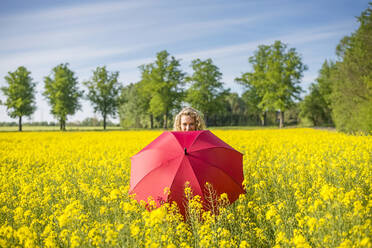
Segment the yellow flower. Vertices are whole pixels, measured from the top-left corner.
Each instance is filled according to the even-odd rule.
[[[336,188],[328,185],[323,185],[320,191],[320,194],[323,200],[325,201],[332,200],[334,197],[335,191],[336,193]]]
[[[296,248],[297,247],[302,247],[309,248],[311,247],[308,243],[305,238],[299,231],[295,230],[294,233],[294,237],[293,235],[292,241]]]
[[[275,242],[278,244],[279,243],[285,240],[286,238],[286,236],[284,232],[279,232],[276,236]]]
[[[250,246],[247,241],[244,240],[240,242],[239,248],[249,248]]]
[[[56,247],[61,246],[92,247],[109,247],[123,245],[122,238],[129,231],[125,244],[131,247],[148,247],[152,246],[189,248],[193,246],[204,247],[230,246],[235,247],[262,247],[271,244],[276,247],[307,247],[310,243],[318,246],[371,247],[370,231],[371,227],[370,213],[372,206],[372,196],[367,189],[371,188],[372,182],[370,175],[371,167],[372,142],[371,135],[361,136],[303,128],[273,129],[251,130],[212,130],[216,135],[243,154],[244,188],[247,194],[241,194],[234,204],[229,203],[227,193],[217,198],[218,211],[213,212],[203,207],[202,197],[194,195],[190,183],[186,184],[185,193],[188,219],[184,220],[176,204],[167,202],[159,210],[153,198],[138,204],[134,195],[129,196],[131,172],[131,157],[160,135],[162,131],[90,132],[28,132],[24,133],[0,132],[0,214],[2,221],[0,225],[0,247],[30,247],[35,246]],[[169,194],[167,187],[163,195]]]
[[[110,198],[111,200],[115,200],[119,198],[121,195],[121,191],[118,189],[113,189],[110,193]]]
[[[277,212],[274,206],[270,206],[270,208],[266,213],[266,220],[270,220],[272,217],[276,216]]]
[[[118,230],[116,231],[121,231],[124,227],[126,225],[122,224],[118,224],[116,228]]]
[[[164,190],[164,195],[169,196],[170,194],[170,188],[169,187],[165,187]]]
[[[360,246],[363,247],[371,247],[372,246],[369,238],[367,237],[366,237],[362,239],[360,243]]]
[[[352,242],[348,239],[347,239],[343,240],[343,242],[337,247],[340,248],[347,248],[352,247]]]
[[[71,247],[80,247],[80,241],[81,243],[80,237],[75,234],[73,234],[70,239],[71,245]]]
[[[155,243],[151,243],[150,248],[158,248],[159,246],[159,244],[154,242]]]
[[[101,206],[100,209],[100,211],[99,211],[101,215],[105,214],[107,212],[107,208],[105,206]]]
[[[232,246],[230,244],[229,241],[225,240],[221,240],[219,243],[219,247],[222,248],[228,248]]]
[[[317,222],[317,219],[313,218],[314,217],[309,217],[307,221],[307,224],[309,228],[309,232],[312,233],[314,232]]]
[[[140,229],[136,224],[132,224],[130,228],[131,232],[131,236],[134,237],[135,237],[140,233]]]

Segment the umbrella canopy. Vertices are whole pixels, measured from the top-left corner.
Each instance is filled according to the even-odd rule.
[[[205,203],[205,185],[208,181],[219,196],[221,193],[227,193],[230,203],[234,201],[244,192],[242,185],[243,180],[242,157],[243,155],[224,142],[208,130],[201,131],[179,132],[164,132],[152,142],[131,158],[131,165],[130,194],[134,194],[137,201],[146,200],[151,196],[156,201],[158,207],[162,202],[171,201],[175,201],[183,214],[184,212],[184,191],[185,183],[188,182],[195,196],[199,194]],[[164,188],[169,188],[170,194],[164,194]]]

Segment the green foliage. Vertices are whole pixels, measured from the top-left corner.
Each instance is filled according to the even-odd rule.
[[[150,112],[155,116],[161,116],[162,112],[163,114],[165,110],[166,112],[167,107],[166,103],[160,94],[154,94],[150,102]]]
[[[306,118],[310,120],[313,125],[332,125],[332,117],[331,110],[332,99],[331,99],[333,83],[332,78],[332,73],[335,69],[335,64],[331,62],[325,61],[323,64],[315,83],[311,84],[309,95],[305,96],[304,100],[301,102],[300,107],[301,110],[300,115],[302,118]]]
[[[249,89],[244,92],[242,96],[242,100],[245,102],[246,108],[246,114],[253,116],[254,116],[257,121],[257,124],[259,124],[262,112],[264,112],[259,108],[259,104],[261,100],[261,99],[258,95],[255,87],[250,87]]]
[[[76,77],[74,77],[74,72],[69,69],[67,63],[65,64],[61,64],[57,66],[52,69],[52,75],[45,77],[44,82],[45,82],[43,95],[47,98],[48,101],[51,106],[51,114],[55,116],[59,120],[60,124],[60,129],[65,130],[67,115],[73,115],[81,106],[79,102],[79,98],[83,96],[83,91],[79,91],[77,86],[78,82]]]
[[[299,85],[301,79],[303,75],[303,71],[307,69],[307,68],[302,62],[300,57],[294,48],[287,49],[287,45],[282,43],[281,41],[276,41],[271,45],[260,45],[253,55],[248,59],[253,68],[253,72],[244,73],[241,78],[237,78],[236,81],[246,86],[250,89],[254,88],[260,100],[258,106],[262,112],[279,110],[283,112],[289,109],[294,104],[296,99],[298,100],[301,89]]]
[[[323,97],[320,93],[318,84],[311,84],[310,89],[310,91],[309,95],[305,96],[304,100],[302,101],[300,105],[301,111],[300,115],[304,118],[308,118],[312,123],[315,126],[317,126],[324,123],[326,121],[324,121],[327,117],[323,107],[324,106],[326,105]]]
[[[221,81],[222,77],[222,74],[217,66],[213,64],[211,58],[204,61],[197,59],[192,61],[191,66],[194,71],[192,75],[186,78],[186,81],[191,84],[189,88],[186,93],[185,101],[189,103],[194,107],[201,111],[204,115],[208,121],[208,116],[214,113],[221,112],[224,107],[225,99],[229,91],[224,89]]]
[[[332,74],[333,85],[331,97],[333,118],[337,129],[341,131],[350,132],[358,132],[360,131],[368,133],[372,132],[372,14],[372,3],[370,3],[368,8],[358,18],[360,25],[357,31],[350,36],[342,38],[337,48],[337,54],[340,60],[335,65],[335,70]]]
[[[145,122],[144,119],[147,114],[146,110],[148,109],[148,101],[144,98],[143,98],[139,92],[139,87],[141,87],[141,83],[137,83],[135,84],[131,83],[123,88],[121,92],[121,104],[119,108],[119,113],[121,126],[126,128],[131,127],[140,128],[145,126]]]
[[[319,74],[316,80],[317,83],[319,87],[319,92],[321,96],[322,96],[324,100],[326,105],[323,106],[325,111],[327,115],[331,116],[331,104],[332,98],[331,100],[332,88],[332,73],[335,69],[335,64],[331,61],[330,63],[326,60],[323,64],[319,72]]]
[[[226,111],[233,114],[244,115],[246,110],[246,105],[243,99],[236,93],[227,93],[225,97],[225,101],[227,102],[226,107]]]
[[[179,59],[178,61],[165,50],[158,53],[157,54],[155,62],[145,65],[140,66],[141,76],[142,77],[140,87],[138,88],[139,92],[143,99],[146,99],[147,111],[152,116],[157,117],[163,114],[164,118],[164,128],[167,128],[168,118],[172,110],[179,108],[181,103],[183,94],[182,87],[184,84],[184,78],[185,74],[181,71]]]
[[[95,71],[93,71],[93,75],[90,81],[83,82],[88,89],[87,97],[92,103],[94,108],[94,112],[99,112],[102,116],[104,129],[106,129],[106,120],[109,115],[116,116],[117,110],[119,103],[119,93],[121,89],[120,83],[118,81],[119,72],[108,72],[105,66],[103,67],[97,67]]]
[[[297,102],[290,108],[286,111],[284,115],[285,115],[286,124],[289,125],[295,125],[299,124],[300,120],[300,102]]]
[[[19,117],[19,130],[22,131],[22,116],[30,116],[36,110],[35,101],[35,88],[36,84],[31,80],[33,80],[30,75],[31,73],[25,67],[21,66],[14,72],[9,72],[5,79],[8,86],[6,87],[2,87],[1,89],[6,97],[4,104],[7,108],[8,114],[11,118]]]

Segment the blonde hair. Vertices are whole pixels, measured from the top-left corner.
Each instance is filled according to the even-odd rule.
[[[201,113],[193,108],[191,107],[185,107],[176,115],[174,123],[174,127],[173,130],[176,131],[182,131],[181,124],[181,117],[184,115],[189,116],[195,120],[195,129],[196,131],[205,129],[206,127],[206,126]]]

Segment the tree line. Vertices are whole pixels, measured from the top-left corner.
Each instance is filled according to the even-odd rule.
[[[85,98],[91,102],[95,113],[99,113],[103,120],[103,128],[106,129],[106,121],[108,116],[120,116],[121,126],[126,127],[157,128],[161,127],[167,129],[172,123],[174,115],[186,104],[193,106],[202,112],[208,126],[229,125],[256,125],[260,122],[260,113],[252,106],[256,105],[248,91],[241,97],[236,93],[230,92],[230,89],[225,89],[222,81],[222,74],[219,69],[210,58],[205,60],[196,59],[191,62],[192,73],[188,76],[181,68],[180,61],[165,50],[157,53],[155,61],[138,67],[141,73],[141,80],[124,87],[118,80],[119,72],[109,72],[105,66],[96,68],[90,80],[82,82],[86,90],[78,89],[78,80],[68,63],[61,64],[53,68],[50,74],[44,78],[44,90],[42,94],[51,106],[51,114],[58,120],[61,130],[65,130],[67,117],[74,114],[81,109],[80,99]],[[31,77],[31,72],[22,66],[15,71],[10,73],[5,77],[8,87],[2,87],[3,92],[7,97],[5,104],[8,110],[8,114],[13,118],[18,118],[19,130],[22,130],[22,117],[31,115],[36,110],[35,99],[35,88],[36,84]],[[283,53],[275,56],[281,56],[285,64],[285,45],[279,41],[275,44],[281,44]],[[242,82],[246,79],[236,78],[237,82]],[[299,81],[290,81],[289,84],[297,84]],[[273,121],[276,115],[269,115]],[[268,109],[267,112],[275,110]]]
[[[361,131],[367,133],[372,132],[372,2],[370,2],[368,7],[357,19],[359,23],[358,29],[352,34],[341,39],[336,49],[337,61],[324,61],[317,78],[313,84],[311,84],[309,93],[301,103],[301,112],[302,116],[309,118],[314,125],[335,125],[338,130],[346,132],[357,132]]]
[[[84,98],[90,101],[96,113],[100,113],[104,130],[106,129],[107,117],[119,115],[121,127],[153,128],[158,127],[167,128],[172,124],[174,115],[185,105],[191,105],[202,112],[208,126],[237,125],[265,125],[277,123],[281,128],[286,123],[308,120],[314,125],[329,125],[346,132],[370,132],[372,128],[372,34],[371,4],[358,18],[359,28],[349,36],[345,36],[336,48],[337,60],[324,62],[316,80],[311,84],[308,95],[301,99],[300,95],[303,91],[300,84],[303,73],[307,68],[295,48],[289,48],[284,42],[276,41],[270,45],[260,45],[248,60],[252,69],[235,78],[235,82],[245,87],[241,96],[225,88],[220,70],[213,62],[211,58],[205,60],[197,59],[191,61],[192,73],[188,75],[181,69],[180,60],[171,55],[165,50],[158,52],[154,62],[139,66],[141,77],[138,82],[123,86],[118,80],[119,72],[110,72],[105,66],[95,68],[90,80],[82,82],[86,90],[79,89],[77,78],[67,62],[54,67],[49,75],[44,78],[44,88],[43,95],[51,107],[51,114],[58,120],[61,130],[65,130],[67,117],[74,114],[81,109],[80,99]],[[19,130],[22,130],[22,117],[32,115],[36,108],[35,101],[35,83],[31,77],[31,72],[22,66],[13,72],[9,72],[5,79],[7,86],[1,88],[6,98],[4,103],[11,118],[18,118]]]

